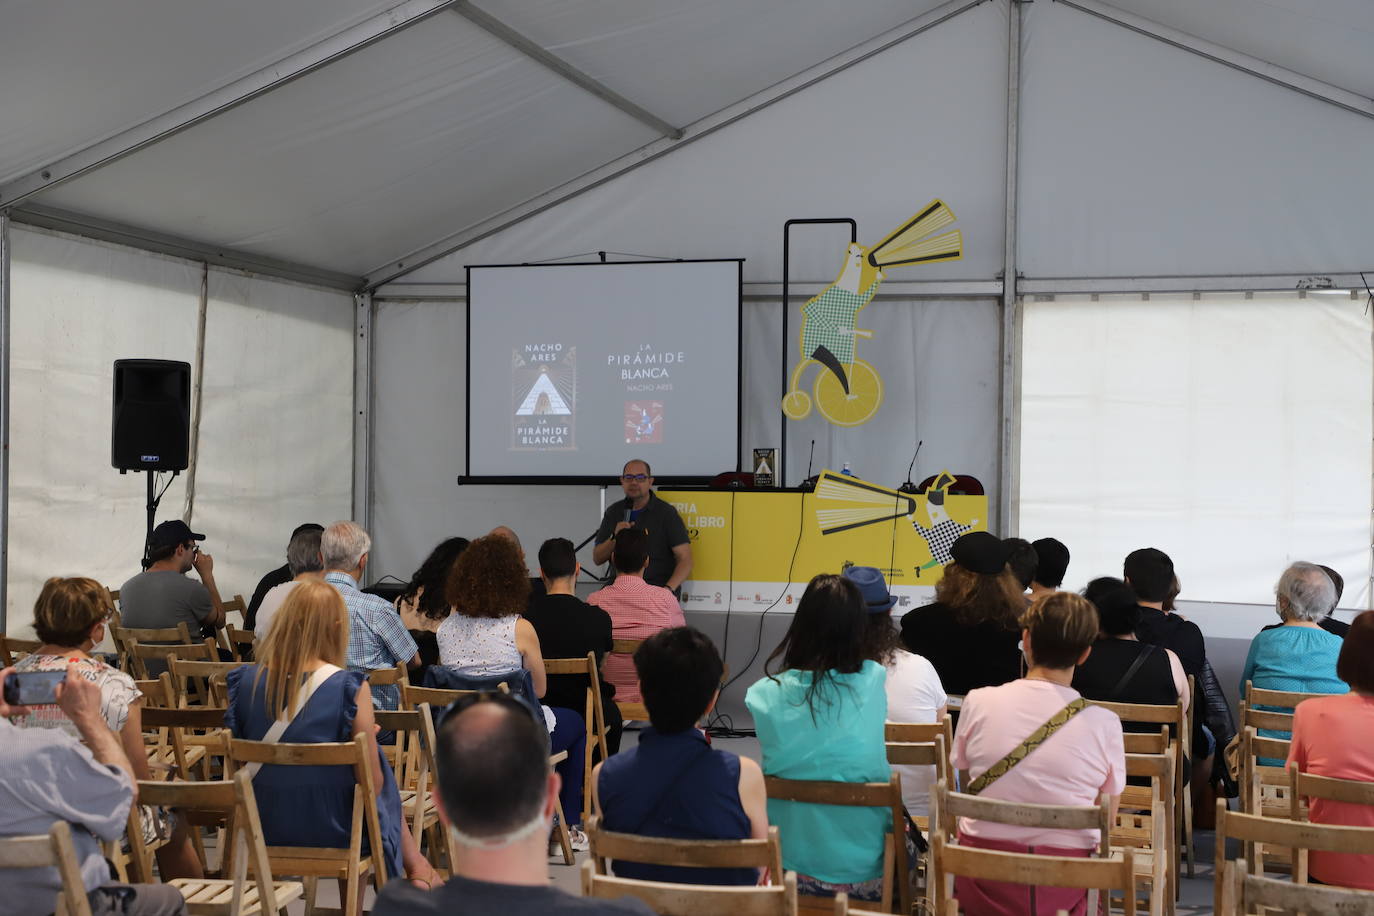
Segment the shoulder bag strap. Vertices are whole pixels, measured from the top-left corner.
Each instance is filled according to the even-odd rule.
[[[1057,712],[1048,720],[1034,731],[1015,748],[973,781],[966,791],[973,795],[979,794],[1022,761],[1031,752],[1042,744],[1076,715],[1088,706],[1087,701],[1080,696]]]
[[[331,677],[342,669],[331,664],[326,664],[315,670],[297,694],[295,712],[273,722],[260,741],[269,744],[278,744],[281,737],[294,720],[302,711],[315,692]],[[262,767],[262,763],[252,762],[244,766],[251,781]]]
[[[1143,644],[1143,650],[1136,657],[1109,693],[1108,700],[1117,701],[1121,692],[1147,659],[1157,648],[1150,644]]]

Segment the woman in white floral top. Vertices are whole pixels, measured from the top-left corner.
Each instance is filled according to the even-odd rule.
[[[104,638],[111,608],[105,589],[92,578],[51,578],[44,584],[34,608],[34,628],[43,645],[15,665],[18,672],[74,670],[100,687],[102,717],[119,738],[138,780],[153,779],[142,736],[141,715],[142,695],[132,678],[89,653]],[[141,810],[145,840],[170,830],[169,842],[155,851],[162,881],[180,877],[203,877],[203,870],[183,823],[145,805]],[[30,707],[29,715],[13,721],[21,727],[50,727],[64,729],[79,737],[74,726],[56,704]]]

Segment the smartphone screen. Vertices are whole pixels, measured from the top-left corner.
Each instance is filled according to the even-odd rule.
[[[56,702],[56,688],[66,677],[66,671],[45,671],[12,673],[4,682],[4,700],[11,705],[48,705]]]

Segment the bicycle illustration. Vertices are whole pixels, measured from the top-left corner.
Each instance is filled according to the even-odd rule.
[[[884,267],[955,260],[962,258],[962,234],[957,230],[939,235],[933,234],[955,221],[954,213],[938,199],[868,250],[853,242],[847,248],[841,272],[834,282],[802,307],[803,319],[800,335],[800,360],[792,372],[789,389],[782,399],[782,410],[789,419],[802,420],[811,413],[813,398],[802,390],[804,372],[815,362],[823,367],[813,384],[814,404],[826,421],[839,426],[861,426],[877,412],[883,400],[883,382],[872,364],[857,357],[857,338],[872,338],[873,331],[857,327],[858,314],[869,304],[886,275]]]

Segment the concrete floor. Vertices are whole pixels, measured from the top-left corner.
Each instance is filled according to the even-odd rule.
[[[1195,877],[1189,878],[1185,875],[1180,884],[1179,916],[1210,916],[1213,912],[1213,867],[1214,834],[1210,831],[1196,831]],[[561,856],[550,858],[550,875],[552,884],[572,894],[580,894],[580,871],[587,854],[577,853],[573,867],[564,865]],[[716,747],[758,760],[761,756],[758,740],[752,738],[714,739]],[[333,882],[321,882],[319,906],[338,907],[338,891]],[[635,741],[635,732],[626,732],[622,747],[632,746]],[[291,916],[301,916],[304,912],[304,904],[298,903],[290,908]],[[372,896],[369,892],[366,905],[371,906]]]

